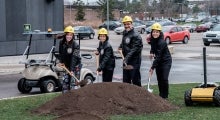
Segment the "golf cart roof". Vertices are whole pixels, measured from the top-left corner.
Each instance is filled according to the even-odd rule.
[[[41,35],[49,35],[47,34],[53,35],[65,33],[62,31],[51,31],[53,32],[42,31],[42,32],[38,30],[36,30],[34,31],[24,32],[23,35],[29,35],[33,34],[31,35],[35,34],[38,35],[36,34]]]

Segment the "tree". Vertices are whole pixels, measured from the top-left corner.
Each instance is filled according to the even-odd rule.
[[[141,8],[143,7],[142,6],[141,2],[137,1],[138,0],[133,0],[131,4],[128,5],[127,10],[131,13],[139,12],[143,12],[145,10]]]
[[[77,10],[77,12],[75,16],[76,16],[75,20],[80,21],[84,21],[85,19],[84,20],[85,14],[83,7],[84,3],[80,0],[76,0],[78,1],[73,3],[75,6],[76,4]]]
[[[197,4],[196,6],[194,6],[192,10],[193,10],[193,13],[197,13],[201,10],[200,9]]]
[[[126,5],[124,0],[120,1],[121,0],[115,0],[114,3],[114,9],[123,10],[125,10]]]
[[[98,0],[97,3],[99,6],[100,4],[100,8],[98,12],[99,13],[99,17],[101,17],[102,21],[106,20],[107,18],[107,0]],[[109,0],[109,19],[112,20],[114,19],[114,14],[111,12],[113,12],[114,0]]]

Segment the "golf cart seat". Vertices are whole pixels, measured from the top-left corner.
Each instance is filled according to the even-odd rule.
[[[32,66],[43,65],[44,66],[45,65],[46,66],[54,64],[53,63],[49,61],[43,60],[27,59],[29,60],[22,61],[18,62],[21,64],[25,64],[25,66]]]

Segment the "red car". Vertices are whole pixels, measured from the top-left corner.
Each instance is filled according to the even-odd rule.
[[[198,25],[195,29],[196,32],[205,32],[209,30],[210,26],[206,24],[202,24]]]
[[[171,44],[173,42],[178,42],[180,41],[184,43],[185,44],[189,43],[188,42],[189,39],[190,41],[190,32],[179,26],[163,26],[162,29],[162,31],[164,35],[164,40],[165,40],[167,44]],[[150,36],[151,38],[150,34],[148,34],[146,40],[149,45],[150,43]]]

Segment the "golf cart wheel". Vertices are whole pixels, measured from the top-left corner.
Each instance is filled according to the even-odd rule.
[[[55,80],[50,80],[52,79],[49,80],[45,80],[41,82],[40,89],[42,93],[47,93],[54,92],[56,87],[56,85],[54,81]]]
[[[216,106],[220,106],[220,90],[216,89],[214,92],[214,98],[213,99],[214,103]]]
[[[192,106],[193,105],[193,101],[191,99],[191,90],[186,90],[188,91],[185,91],[184,97],[186,107],[187,106]]]
[[[18,82],[17,86],[19,91],[22,93],[29,93],[32,89],[33,88],[29,86],[25,83],[26,81],[26,79],[25,78],[21,78]]]

